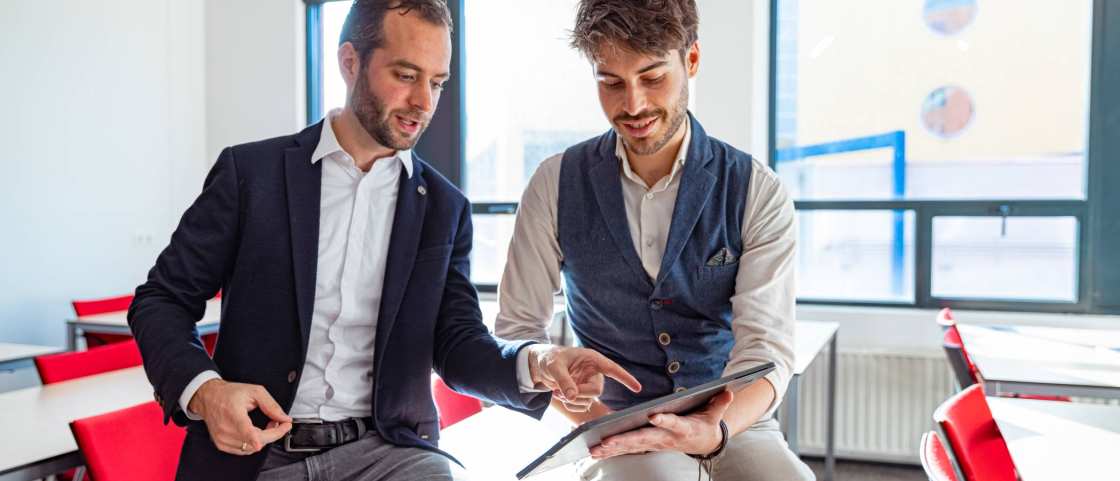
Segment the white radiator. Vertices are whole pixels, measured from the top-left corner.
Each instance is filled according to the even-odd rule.
[[[901,354],[882,352],[840,352],[838,358],[836,396],[836,455],[841,458],[917,464],[921,434],[933,428],[931,414],[941,402],[956,392],[956,381],[944,356],[936,354]],[[825,352],[808,370],[802,380],[799,404],[800,419],[798,435],[802,454],[817,456],[824,455],[828,361]]]

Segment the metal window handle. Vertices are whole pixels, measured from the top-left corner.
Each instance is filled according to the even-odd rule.
[[[1011,210],[1010,206],[1006,205],[999,205],[999,211],[1001,215],[1001,237],[1006,237],[1007,233],[1007,220],[1010,215]]]

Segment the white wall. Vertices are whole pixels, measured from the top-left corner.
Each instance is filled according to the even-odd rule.
[[[207,155],[211,163],[225,146],[294,133],[306,125],[305,94],[305,6],[301,0],[205,0],[207,110]]]
[[[5,111],[0,118],[0,220],[0,267],[0,340],[61,345],[64,341],[63,320],[71,314],[70,299],[130,292],[144,277],[182,210],[201,185],[205,150],[202,3],[177,0],[116,0],[109,2],[57,0],[0,3],[0,64],[6,67],[0,79]]]
[[[7,113],[0,120],[0,170],[0,225],[5,226],[0,237],[0,341],[63,345],[63,320],[72,316],[69,300],[127,293],[142,282],[181,215],[200,190],[205,174],[223,146],[296,132],[304,126],[304,4],[299,0],[115,0],[111,1],[55,0],[0,3],[0,65],[15,66],[0,78]]]
[[[694,112],[708,133],[762,160],[768,159],[767,136],[769,13],[769,2],[765,0],[698,0],[699,22],[699,38],[701,54],[700,68],[693,86]]]

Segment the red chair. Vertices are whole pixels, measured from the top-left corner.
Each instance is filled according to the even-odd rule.
[[[186,433],[185,429],[173,424],[163,425],[161,408],[154,402],[148,402],[133,407],[73,421],[70,426],[89,473],[97,481],[171,481],[175,478],[180,452]]]
[[[133,299],[133,294],[114,297],[91,300],[76,300],[71,302],[76,315],[80,317],[113,312],[127,311]],[[126,341],[132,339],[132,335],[93,333],[83,332],[87,348],[91,348]],[[217,341],[217,333],[202,336],[202,340],[208,353],[212,355]],[[216,294],[215,299],[221,299],[221,290]]]
[[[978,371],[966,352],[950,308],[944,308],[938,313],[937,322],[942,328],[944,333],[943,346],[950,364],[961,388],[965,388],[979,382]]]
[[[971,481],[1017,481],[1017,476],[1015,467],[1005,442],[987,404],[981,385],[977,384],[965,389],[944,402],[934,413],[933,418],[947,441],[952,455],[960,469],[959,479]]]
[[[944,329],[943,348],[962,389],[983,382],[982,377],[967,351],[960,335],[950,308],[944,308],[938,313],[937,322]],[[1045,395],[1036,395],[1012,393],[1004,396],[1008,397],[1066,402],[1070,402],[1071,398],[1067,396]]]
[[[51,384],[102,373],[141,365],[142,361],[137,344],[133,340],[97,347],[85,351],[67,352],[40,356],[33,359],[43,384]],[[59,477],[64,481],[76,479],[89,480],[88,476],[82,477],[81,468],[62,473]]]
[[[957,468],[950,457],[939,435],[934,430],[922,435],[919,454],[921,463],[930,481],[961,481],[957,474]]]
[[[451,389],[440,377],[433,375],[432,380],[432,393],[438,409],[441,429],[452,425],[481,411],[483,407],[481,401],[473,397],[461,394]]]
[[[127,311],[134,296],[132,294],[100,299],[86,300],[72,300],[72,305],[76,315],[80,317],[112,312]],[[95,347],[125,341],[131,339],[131,335],[92,333],[83,333],[87,348]]]
[[[50,384],[87,376],[142,365],[142,359],[136,341],[130,341],[92,348],[86,351],[66,352],[35,357],[34,361],[43,384]]]

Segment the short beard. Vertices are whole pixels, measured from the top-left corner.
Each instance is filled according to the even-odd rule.
[[[683,124],[687,116],[687,108],[689,97],[688,85],[686,81],[683,87],[677,103],[672,110],[663,116],[668,117],[669,127],[661,138],[646,147],[640,145],[633,145],[626,141],[625,137],[620,136],[628,149],[636,155],[644,156],[653,154],[665,147],[679,130]]]
[[[415,138],[411,140],[397,137],[390,124],[390,115],[386,112],[387,108],[384,102],[370,90],[366,74],[366,69],[363,65],[360,69],[350,101],[349,106],[366,132],[382,146],[399,151],[413,148],[427,126],[427,122],[422,122]],[[413,110],[407,113],[411,118],[424,118],[423,113]]]

